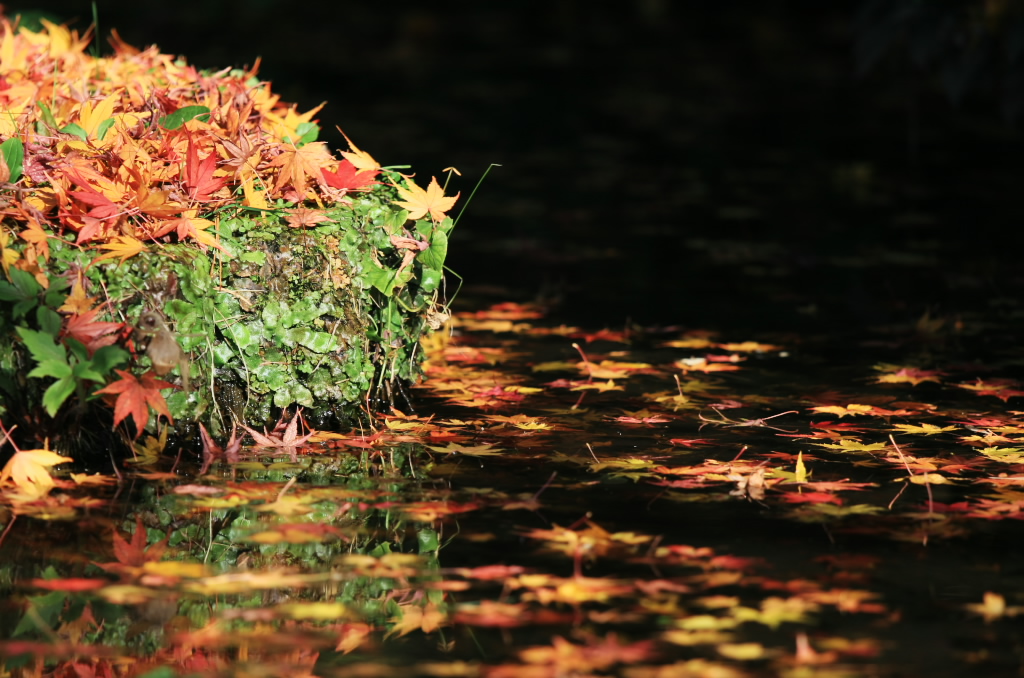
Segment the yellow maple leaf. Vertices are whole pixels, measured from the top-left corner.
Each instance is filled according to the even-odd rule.
[[[254,184],[255,176],[248,176],[242,183],[244,195],[244,205],[263,210],[268,209],[269,206],[265,197],[266,191],[257,189]]]
[[[799,451],[795,469],[795,475],[794,482],[803,483],[807,481],[808,473],[802,457],[802,451]]]
[[[952,482],[951,480],[937,473],[926,473],[928,474],[914,475],[910,477],[910,482],[921,485],[938,484],[948,484]]]
[[[104,121],[112,117],[114,109],[120,101],[121,97],[120,91],[115,91],[104,99],[98,102],[86,101],[80,107],[78,115],[78,123],[85,131],[88,137],[96,138],[100,124]]]
[[[858,440],[849,438],[839,439],[838,444],[822,443],[815,443],[815,445],[831,449],[835,449],[845,451],[876,451],[886,449],[888,443],[864,443]]]
[[[813,411],[824,414],[835,414],[841,417],[849,415],[853,415],[866,414],[870,413],[873,408],[870,406],[858,404],[850,404],[847,406],[819,406],[809,408]]]
[[[96,297],[88,297],[85,292],[84,287],[80,281],[74,284],[71,292],[66,299],[63,305],[56,310],[73,314],[82,314],[92,310],[95,304]]]
[[[226,253],[226,251],[221,245],[215,232],[212,233],[206,230],[217,225],[213,221],[197,217],[195,208],[183,211],[179,217],[161,222],[157,233],[161,234],[176,230],[179,240],[190,237],[200,244],[200,249],[205,250],[207,246],[216,248]]]
[[[10,236],[6,231],[0,231],[0,260],[5,276],[9,277],[9,271],[11,264],[15,263],[21,256],[17,251],[7,248]]]
[[[622,386],[616,384],[612,379],[609,379],[605,382],[587,382],[576,384],[569,389],[572,391],[595,390],[601,392],[616,390],[625,390]]]
[[[425,633],[431,633],[447,623],[446,617],[437,607],[435,603],[428,603],[422,608],[412,604],[400,606],[401,614],[387,620],[394,625],[385,637],[396,635],[400,637],[416,630],[421,630]]]
[[[957,430],[957,426],[950,426],[942,427],[928,423],[924,423],[919,425],[903,424],[895,424],[893,429],[908,433],[916,433],[928,435]]]
[[[726,343],[718,344],[717,347],[727,351],[736,352],[768,352],[781,350],[781,346],[776,345],[759,343],[754,341],[744,341],[746,342]]]
[[[444,196],[443,190],[438,183],[436,177],[433,177],[427,189],[423,189],[406,177],[408,186],[394,185],[402,199],[394,202],[409,211],[408,219],[417,220],[429,213],[432,220],[437,221],[443,220],[447,211],[452,208],[460,194],[449,197]]]
[[[120,259],[120,263],[124,263],[127,259],[147,249],[145,244],[134,237],[128,236],[117,236],[112,241],[99,245],[100,248],[108,250],[108,252],[94,259],[94,263],[106,259],[115,257]]]
[[[432,450],[439,453],[451,454],[456,453],[465,455],[478,457],[483,456],[496,456],[501,454],[504,450],[492,450],[493,444],[486,443],[476,446],[463,446],[453,442],[449,442],[447,446],[427,446]]]
[[[339,127],[338,129],[343,135],[352,150],[348,152],[341,151],[341,155],[355,166],[358,171],[376,171],[380,169],[379,163],[368,153],[359,149],[347,136]]]
[[[694,349],[699,349],[706,348],[712,345],[712,343],[709,339],[701,337],[689,337],[691,338],[686,338],[664,342],[660,345],[667,347]]]
[[[0,487],[9,480],[16,488],[33,491],[41,496],[54,486],[54,482],[47,468],[61,463],[74,461],[70,458],[64,457],[44,448],[31,450],[17,450],[0,472]]]

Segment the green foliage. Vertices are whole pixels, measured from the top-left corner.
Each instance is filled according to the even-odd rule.
[[[208,107],[199,105],[193,105],[189,106],[185,106],[170,114],[160,118],[159,123],[162,127],[168,130],[175,130],[181,127],[187,122],[194,119],[198,119],[204,122],[208,121],[210,114],[210,110]]]
[[[0,412],[1,417],[14,410],[27,417],[40,406],[55,423],[54,437],[60,435],[60,423],[71,415],[57,416],[72,394],[78,393],[81,406],[94,398],[85,382],[104,385],[114,374],[114,369],[128,363],[129,353],[118,346],[106,346],[98,349],[90,356],[85,346],[74,339],[62,336],[63,319],[57,311],[67,297],[67,282],[61,278],[49,277],[46,289],[29,273],[12,267],[9,281],[0,280]]]
[[[8,179],[8,183],[14,184],[21,178],[23,170],[24,152],[24,146],[21,140],[17,137],[11,137],[0,144],[0,155],[7,166],[10,174]]]

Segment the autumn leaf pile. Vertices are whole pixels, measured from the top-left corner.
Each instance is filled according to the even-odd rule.
[[[124,258],[150,244],[178,240],[194,242],[201,248],[218,246],[211,212],[229,202],[263,210],[279,198],[291,203],[331,204],[345,201],[347,193],[372,187],[381,168],[371,156],[355,147],[336,159],[324,142],[315,141],[317,108],[303,113],[281,102],[267,83],[256,80],[256,69],[207,74],[152,47],[140,51],[112,38],[115,56],[95,59],[86,53],[88,38],[46,21],[44,32],[16,30],[5,20],[0,52],[0,139],[19,139],[24,146],[22,167],[0,166],[0,179],[6,186],[2,207],[6,221],[16,223],[17,235],[28,244],[20,257],[5,250],[3,263],[32,271],[49,256],[47,238],[73,236],[77,244]],[[426,192],[411,182],[398,188],[412,220],[426,215],[439,221],[455,199],[444,197],[435,181]]]
[[[243,375],[244,387],[267,396],[260,411],[323,400],[357,400],[370,382],[387,385],[416,375],[410,355],[420,334],[437,324],[438,287],[452,221],[445,216],[459,196],[445,196],[435,177],[424,190],[409,177],[385,168],[354,144],[336,156],[318,137],[317,108],[302,113],[272,93],[270,84],[256,79],[257,68],[206,73],[153,47],[141,51],[112,36],[113,56],[99,58],[86,53],[89,37],[45,21],[39,33],[0,20],[0,259],[2,263],[0,337],[31,356],[31,363],[0,357],[0,372],[43,381],[40,408],[53,419],[66,403],[108,393],[115,425],[131,416],[136,437],[150,422],[150,409],[168,421],[189,411],[212,412],[213,382],[229,372]],[[188,352],[215,353],[218,359],[197,366],[207,391],[201,398],[179,392],[169,411],[161,392],[173,384],[129,368],[143,355],[131,333],[138,314],[147,308],[166,314]],[[319,258],[312,265],[280,237],[284,232],[305,233],[302,246]],[[256,291],[276,288],[278,296],[231,291],[228,276],[237,274]],[[294,370],[321,369],[321,386],[306,386]],[[22,391],[7,389],[14,401],[26,400]],[[365,338],[366,327],[379,327],[378,336]],[[39,420],[27,410],[20,421]],[[347,384],[330,391],[324,383]],[[372,352],[388,336],[386,348]],[[263,229],[249,242],[248,232]]]

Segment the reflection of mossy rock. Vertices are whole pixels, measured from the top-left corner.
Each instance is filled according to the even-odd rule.
[[[358,409],[393,401],[402,385],[419,376],[419,337],[445,320],[444,312],[436,301],[451,220],[432,226],[428,220],[409,224],[424,231],[405,231],[406,213],[390,204],[390,188],[381,187],[354,199],[353,204],[324,212],[329,219],[304,229],[291,228],[274,212],[246,214],[220,221],[221,245],[228,254],[224,261],[191,247],[171,245],[134,256],[118,268],[113,262],[91,268],[90,277],[106,286],[112,298],[126,300],[120,305],[130,323],[151,307],[163,312],[183,348],[190,354],[192,392],[178,390],[166,399],[176,421],[203,421],[213,431],[222,432],[232,416],[249,423],[271,419],[275,409],[299,404],[317,413],[344,416]],[[404,253],[391,242],[407,233],[425,248],[403,268]]]

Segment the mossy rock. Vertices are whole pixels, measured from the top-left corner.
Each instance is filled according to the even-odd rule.
[[[303,407],[309,416],[348,418],[390,405],[420,373],[420,337],[447,319],[441,292],[448,237],[454,225],[445,213],[458,197],[445,197],[435,178],[425,191],[405,175],[379,164],[353,144],[339,158],[317,139],[316,109],[302,114],[280,100],[250,70],[201,71],[152,48],[140,51],[114,40],[115,55],[101,58],[86,55],[84,37],[48,22],[40,32],[15,30],[0,16],[0,78],[18,84],[4,91],[5,114],[0,121],[0,392],[0,419],[23,439],[50,440],[58,449],[71,450],[81,434],[115,424],[130,438],[156,427],[161,414],[182,432],[201,422],[213,436],[225,434],[234,422],[263,424],[287,408]]]
[[[390,244],[390,235],[402,232],[407,212],[392,208],[386,188],[323,214],[328,218],[311,229],[295,230],[271,213],[240,216],[220,221],[220,242],[230,255],[226,263],[187,246],[173,245],[134,257],[119,267],[112,263],[90,269],[90,278],[107,289],[131,320],[154,308],[160,311],[188,357],[191,390],[177,390],[166,399],[176,422],[202,421],[217,435],[230,427],[231,417],[243,422],[266,422],[284,408],[301,405],[312,415],[344,417],[391,404],[420,373],[419,337],[442,324],[448,316],[436,298],[451,220],[423,235],[433,257],[418,257],[400,272],[402,256]]]

